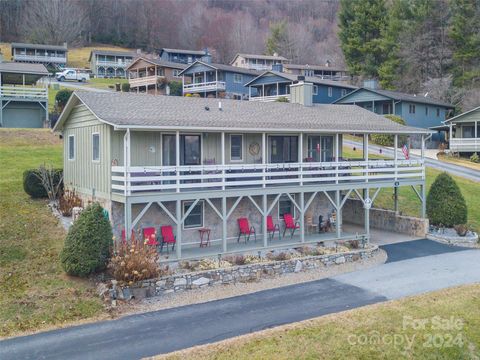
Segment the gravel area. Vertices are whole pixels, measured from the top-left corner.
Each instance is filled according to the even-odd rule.
[[[319,268],[305,272],[285,274],[281,276],[273,278],[264,278],[257,282],[240,283],[201,288],[194,291],[177,292],[159,297],[147,298],[143,300],[130,302],[121,306],[120,312],[124,315],[136,313],[140,313],[182,306],[200,303],[247,294],[269,289],[327,278],[341,274],[374,267],[381,264],[385,263],[387,256],[384,250],[380,249],[375,256],[367,259],[326,267]]]

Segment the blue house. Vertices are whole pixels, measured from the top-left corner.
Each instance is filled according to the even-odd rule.
[[[177,49],[163,48],[160,52],[160,58],[166,61],[186,64],[190,64],[200,59],[205,56],[209,55],[208,51],[207,49],[201,50],[191,50]]]
[[[445,102],[421,95],[417,96],[395,91],[383,90],[364,87],[356,90],[337,100],[335,104],[354,104],[379,114],[394,114],[404,119],[407,125],[412,126],[426,128],[430,128],[441,125],[453,110],[454,106]],[[432,136],[433,146],[438,142],[443,140],[443,136],[440,132]]]
[[[252,70],[223,64],[211,63],[211,58],[207,55],[202,61],[198,60],[179,73],[183,80],[183,94],[198,94],[203,97],[223,97],[233,99],[248,99],[249,90],[245,83],[249,82],[258,76],[260,72]],[[185,76],[187,76],[191,82],[186,81]]]
[[[283,69],[281,65],[275,65],[273,70],[264,72],[249,82],[244,85],[248,87],[251,101],[275,101],[279,98],[290,99],[290,86],[298,81],[302,81],[313,84],[313,92],[312,103],[329,104],[334,102],[338,99],[358,88],[338,81],[322,79],[318,77],[306,77],[282,72]]]

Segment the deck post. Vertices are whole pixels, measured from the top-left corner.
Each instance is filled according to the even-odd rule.
[[[227,252],[227,236],[228,238],[227,229],[227,199],[224,195],[222,198],[222,250],[224,253]]]
[[[426,218],[426,189],[425,184],[421,184],[423,185],[420,185],[422,201],[422,207],[421,212],[422,218]]]
[[[340,238],[341,236],[341,218],[342,214],[341,207],[341,197],[340,190],[336,190],[335,195],[336,218],[336,234],[337,238]]]
[[[369,241],[370,235],[370,223],[369,219],[370,211],[369,213],[370,208],[370,204],[367,204],[367,200],[369,200],[369,191],[368,189],[364,189],[363,191],[364,209],[364,216],[365,228],[365,232],[367,236],[367,241]]]
[[[130,186],[130,158],[131,160],[130,152],[131,154],[130,145],[131,144],[130,137],[130,129],[127,129],[124,139],[124,182],[125,180],[124,192],[125,196],[131,195]]]
[[[336,133],[335,138],[335,161],[337,164],[338,165],[334,168],[336,169],[335,176],[335,183],[338,184],[339,182],[339,168],[338,164],[339,160],[339,144],[339,135],[340,134]]]
[[[304,194],[303,189],[300,193],[300,199],[299,203],[300,207],[300,234],[302,244],[304,241],[305,243],[305,219],[304,215],[305,207]]]
[[[394,168],[395,170],[394,175],[394,179],[397,183],[398,171],[398,134],[394,134]],[[398,185],[397,187],[395,183],[394,190],[394,208],[395,214],[398,214]]]
[[[177,224],[176,229],[176,253],[177,259],[181,259],[182,236],[182,219],[181,204],[181,200],[176,200],[176,220]]]
[[[266,186],[266,165],[267,161],[266,144],[266,133],[263,132],[262,135],[262,175],[263,173],[262,180],[262,187],[265,188]]]
[[[125,199],[124,208],[124,219],[125,237],[128,242],[131,238],[131,220],[132,222],[131,205],[130,200],[127,196]]]
[[[221,135],[221,162],[222,168],[221,172],[222,182],[222,190],[225,190],[225,147],[225,132],[222,132]]]
[[[425,167],[424,163],[425,155],[425,137],[423,134],[421,137],[421,152],[422,170],[422,180],[425,180]]]
[[[264,247],[268,247],[268,239],[267,224],[268,208],[267,199],[267,195],[263,193],[262,198],[262,210],[263,212],[262,221],[263,243]]]
[[[299,160],[299,174],[300,186],[303,186],[303,133],[300,133],[299,136],[299,141],[298,145],[299,149],[298,148]]]
[[[179,169],[180,165],[180,135],[179,131],[176,131],[176,177],[176,192],[180,192],[180,173]]]
[[[366,177],[365,182],[368,182],[369,172],[369,166],[368,162],[369,154],[369,147],[368,134],[366,133],[364,134],[363,143],[363,148],[365,167],[365,171],[364,173]]]

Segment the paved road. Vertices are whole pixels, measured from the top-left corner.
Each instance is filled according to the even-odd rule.
[[[89,86],[88,82],[86,83],[70,81],[59,82],[55,80],[50,79],[50,85],[58,84],[60,86],[70,88],[74,90],[83,90],[88,91],[105,93],[106,92],[112,92],[112,90],[96,88],[92,87]]]
[[[447,171],[448,173],[475,181],[480,182],[480,171],[468,168],[463,166],[445,162],[429,158],[425,158],[425,165],[432,168],[443,171]],[[383,154],[393,157],[393,150],[385,147],[369,144],[369,149],[379,154],[379,150],[382,149]],[[362,143],[352,140],[344,139],[344,145],[351,147],[356,147],[360,149],[363,147]],[[411,154],[411,158],[421,158],[417,155]]]
[[[430,248],[436,255],[412,258],[385,264],[373,268],[326,279],[268,290],[237,297],[125,317],[114,321],[105,321],[0,341],[0,359],[134,359],[216,341],[287,323],[293,322],[400,297],[450,286],[480,281],[480,266],[478,250],[462,250],[422,240],[405,243],[386,246],[386,250],[390,256],[395,256],[397,250],[404,254],[414,254],[417,249],[423,253]]]

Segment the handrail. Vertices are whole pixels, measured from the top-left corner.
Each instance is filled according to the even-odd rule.
[[[253,96],[249,98],[250,101],[254,101],[271,102],[276,101],[280,98],[286,98],[289,102],[291,99],[291,98],[290,94],[285,94],[281,95],[263,96]]]
[[[225,82],[223,81],[212,81],[210,82],[192,83],[183,85],[183,90],[187,92],[190,91],[195,91],[216,90],[225,90]]]
[[[48,99],[48,92],[47,88],[35,87],[13,86],[0,86],[0,97],[17,98],[23,98],[44,99]]]

